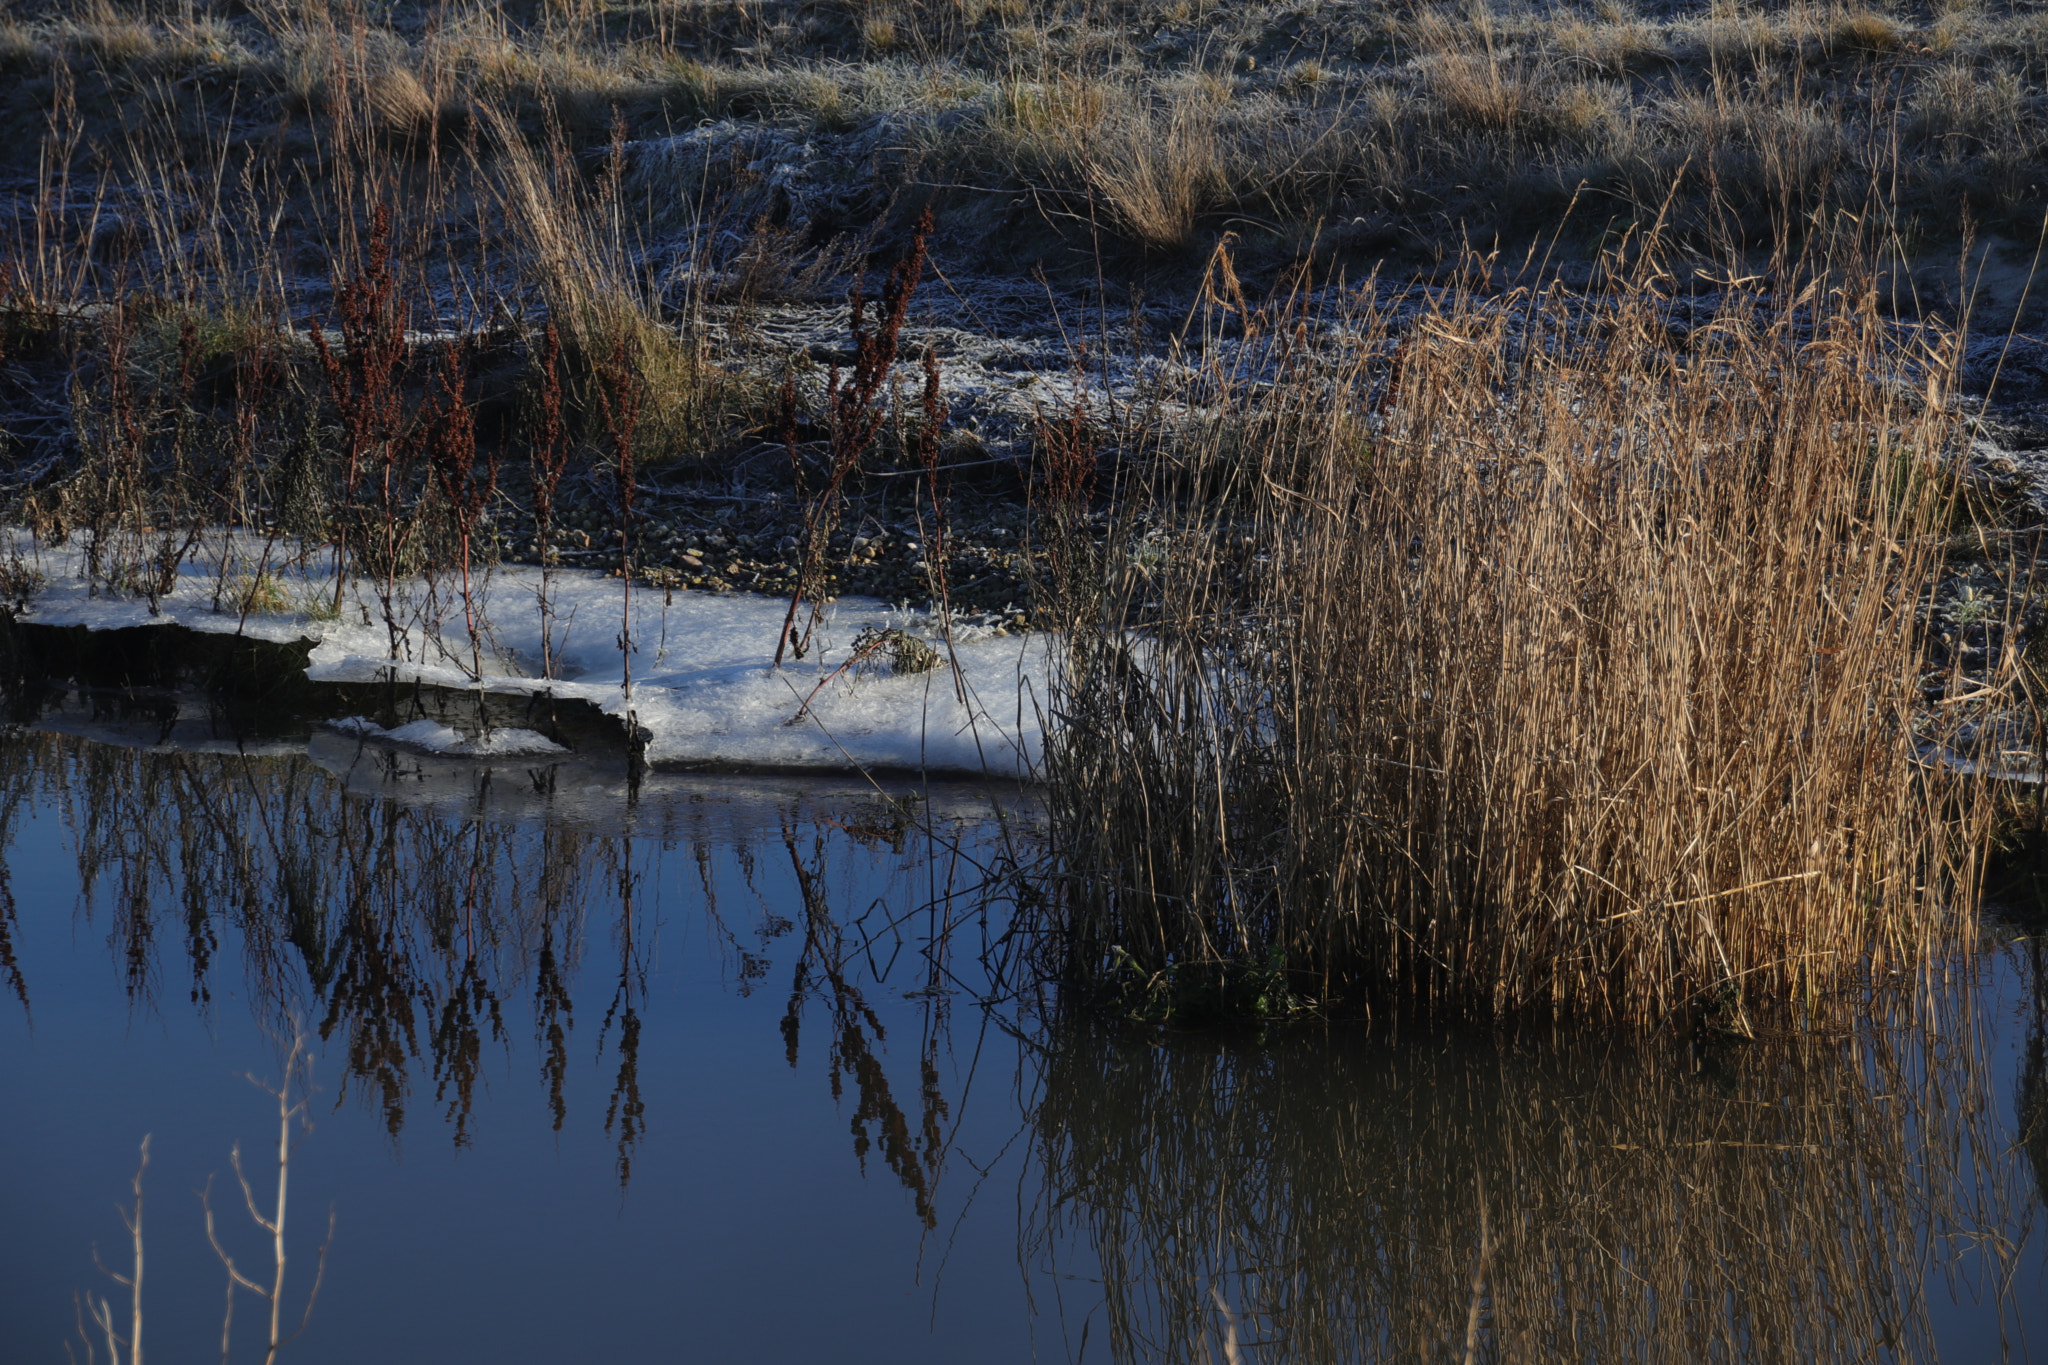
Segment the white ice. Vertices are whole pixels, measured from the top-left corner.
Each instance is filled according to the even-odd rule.
[[[387,730],[364,717],[354,715],[331,723],[331,728],[349,736],[374,740],[424,752],[463,757],[505,757],[561,754],[568,751],[540,733],[527,729],[501,726],[472,737],[443,724],[424,718]]]
[[[844,598],[827,605],[814,647],[804,660],[772,663],[787,599],[632,586],[631,656],[622,652],[624,589],[619,579],[588,570],[556,570],[543,616],[540,570],[525,565],[473,571],[467,609],[456,573],[396,583],[389,615],[399,623],[396,659],[377,580],[352,577],[335,612],[331,568],[323,551],[293,565],[280,547],[246,536],[211,541],[180,570],[175,589],[152,608],[141,594],[88,593],[80,546],[41,547],[19,531],[0,550],[45,576],[22,619],[100,629],[175,623],[196,630],[313,643],[307,674],[316,681],[381,681],[392,670],[401,682],[588,700],[615,717],[630,713],[649,736],[646,757],[657,766],[717,765],[759,769],[900,770],[1024,778],[1036,769],[1042,750],[1048,636],[956,629],[950,666],[905,676],[840,669],[863,626],[904,628],[949,654],[932,625],[875,599]],[[412,747],[477,754],[502,738],[394,732],[383,737]],[[237,614],[234,589],[260,572],[291,610]],[[554,678],[543,676],[543,623],[550,636]]]

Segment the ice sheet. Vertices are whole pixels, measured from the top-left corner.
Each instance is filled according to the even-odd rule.
[[[1049,636],[974,629],[956,631],[951,652],[931,622],[874,599],[847,598],[828,604],[810,656],[775,668],[773,654],[787,608],[786,599],[632,587],[629,656],[622,581],[592,570],[555,571],[543,612],[540,570],[524,565],[474,572],[467,605],[454,574],[390,584],[392,632],[382,600],[386,584],[353,578],[336,603],[327,560],[318,554],[295,566],[280,547],[240,536],[194,558],[153,612],[143,596],[87,592],[80,547],[39,547],[18,531],[7,550],[45,576],[23,619],[99,629],[174,623],[197,630],[313,644],[307,673],[315,681],[379,681],[392,669],[400,681],[587,700],[644,728],[647,760],[656,765],[714,764],[767,769],[890,769],[1027,778],[1040,762]],[[930,672],[893,676],[886,667],[841,670],[862,628],[903,628],[953,660]],[[481,741],[450,732],[448,736],[390,734],[395,742],[431,749]],[[241,612],[236,603],[259,573],[267,577],[263,601],[285,609]],[[555,677],[543,675],[542,626],[549,630]]]

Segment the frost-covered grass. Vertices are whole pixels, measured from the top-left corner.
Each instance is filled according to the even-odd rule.
[[[852,234],[894,194],[942,192],[959,204],[1031,190],[1049,207],[1157,252],[1204,247],[1225,224],[1293,248],[1312,237],[1384,248],[1410,233],[1549,226],[1583,181],[1601,201],[1584,208],[1593,233],[1653,215],[1681,166],[1694,171],[1678,210],[1702,207],[1708,184],[1739,200],[1752,227],[1858,202],[1874,186],[1911,199],[1916,231],[1956,232],[1962,206],[1980,220],[2031,227],[2047,124],[2040,87],[2044,13],[2034,0],[1822,7],[1754,3],[1384,5],[1358,0],[1221,6],[1201,0],[820,6],[796,0],[669,5],[387,5],[369,16],[321,3],[184,19],[57,0],[0,27],[0,70],[15,81],[14,116],[39,116],[49,71],[63,66],[100,98],[97,116],[157,139],[205,138],[208,120],[150,105],[161,80],[215,93],[263,137],[304,131],[346,102],[364,145],[395,163],[505,118],[544,145],[548,122],[580,154],[620,133],[629,142],[721,120],[838,144],[830,192],[805,201],[742,205],[729,226],[744,237],[756,214]],[[741,155],[745,173],[676,177],[660,187],[665,206],[707,194],[751,202],[790,167]],[[1014,238],[1015,219],[988,213],[975,227],[995,254]]]

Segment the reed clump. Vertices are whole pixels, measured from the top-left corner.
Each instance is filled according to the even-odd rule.
[[[1070,646],[1046,762],[1053,856],[1044,940],[1050,968],[1072,984],[1105,990],[1283,964],[1293,992],[1326,1004],[1495,1020],[1540,1013],[1643,1026],[1690,1014],[1746,1033],[1763,1001],[1814,1009],[1872,972],[1954,943],[1970,924],[1990,802],[1975,780],[1921,759],[1964,683],[1931,667],[1917,612],[1936,575],[1952,499],[1948,394],[1956,338],[1881,317],[1867,275],[1820,261],[1720,287],[1687,327],[1652,252],[1633,265],[1610,260],[1604,290],[1574,300],[1540,285],[1498,293],[1437,289],[1405,308],[1372,289],[1338,318],[1250,314],[1235,370],[1215,368],[1184,396],[1182,440],[1153,449],[1155,474],[1104,557],[1070,561],[1093,578],[1058,592]],[[1347,358],[1309,360],[1296,339],[1331,323],[1351,341]]]

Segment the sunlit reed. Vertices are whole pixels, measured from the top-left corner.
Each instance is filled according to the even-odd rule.
[[[2010,686],[2011,655],[1975,680],[1935,670],[1917,614],[1941,561],[1952,505],[1954,334],[1886,316],[1858,259],[1805,259],[1750,281],[1696,281],[1712,312],[1684,331],[1661,256],[1646,248],[1589,297],[1534,284],[1479,292],[1483,261],[1454,285],[1406,295],[1364,290],[1336,309],[1246,306],[1219,251],[1207,372],[1158,399],[1165,439],[1109,428],[1151,452],[1153,471],[1115,490],[1124,526],[1098,560],[1075,558],[1058,591],[1072,646],[1046,771],[1056,859],[1046,938],[1053,968],[1071,983],[1129,988],[1272,964],[1299,995],[1356,1009],[1486,1017],[1557,1013],[1643,1025],[1700,1012],[1747,1031],[1756,1001],[1812,1009],[1864,978],[1967,940],[1989,810],[1981,783],[1924,760],[1923,747],[1955,714],[1944,702]]]

